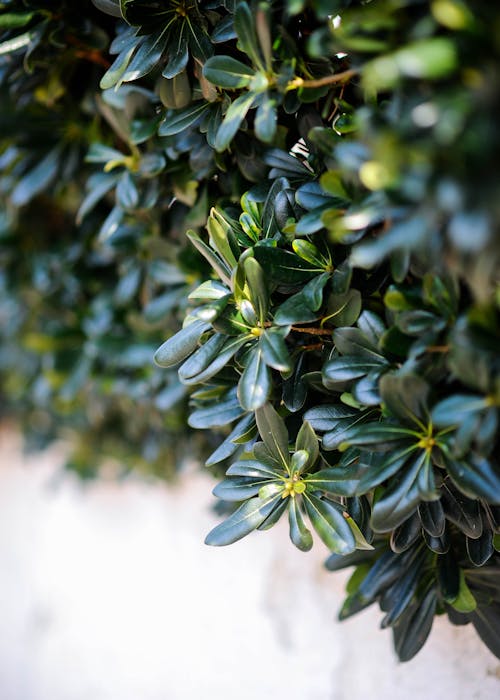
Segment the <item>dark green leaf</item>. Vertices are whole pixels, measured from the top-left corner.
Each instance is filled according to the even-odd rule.
[[[423,646],[429,635],[433,624],[437,601],[437,597],[435,588],[431,588],[417,605],[393,629],[395,650],[400,661],[408,661],[414,657]]]
[[[202,321],[194,321],[163,343],[154,355],[154,359],[157,364],[162,367],[169,367],[174,366],[190,355],[197,346],[200,338],[204,332],[210,328],[209,324]]]
[[[250,351],[247,363],[238,383],[238,398],[242,407],[248,411],[255,411],[263,406],[268,399],[271,389],[271,377],[269,368],[264,361],[262,351],[258,345]]]
[[[328,548],[333,552],[340,554],[348,554],[354,551],[356,547],[355,537],[343,514],[343,507],[330,501],[318,498],[312,494],[306,493],[304,497],[306,510],[308,515],[315,530]]]
[[[256,410],[255,415],[258,429],[265,445],[271,454],[282,467],[287,468],[290,460],[288,444],[288,433],[284,421],[270,404],[265,404],[263,407]]]
[[[227,89],[238,89],[248,86],[252,79],[255,71],[249,66],[229,56],[212,56],[205,64],[203,68],[203,76],[212,83],[220,87]]]
[[[290,539],[297,548],[302,551],[308,551],[312,548],[313,544],[312,536],[309,530],[306,526],[301,512],[297,502],[297,498],[289,497],[288,513],[289,515],[289,525]]]
[[[263,331],[262,335],[260,336],[259,343],[264,361],[268,366],[282,372],[289,372],[292,368],[291,363],[287,347],[284,340],[283,335],[280,330],[271,328]]]
[[[471,498],[484,498],[487,502],[495,504],[500,504],[500,473],[496,465],[485,458],[472,457],[467,461],[448,460],[447,469],[450,476],[455,484],[463,493]]]
[[[222,546],[231,544],[247,535],[261,525],[281,499],[281,494],[275,494],[262,499],[259,497],[252,498],[239,507],[231,516],[212,530],[207,536],[205,540],[205,544],[217,546]]]
[[[388,532],[402,523],[424,497],[432,497],[432,493],[422,492],[419,483],[422,471],[427,472],[432,471],[432,466],[424,451],[414,459],[412,464],[407,467],[405,472],[392,479],[390,485],[376,502],[373,507],[371,525],[376,532]]]
[[[216,485],[212,492],[217,497],[226,501],[242,501],[257,495],[260,489],[267,481],[259,477],[255,478],[246,477],[235,477],[223,480]]]

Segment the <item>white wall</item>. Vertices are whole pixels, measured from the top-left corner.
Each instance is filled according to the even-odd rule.
[[[183,475],[175,488],[129,480],[121,484],[101,482],[84,487],[73,477],[61,474],[62,449],[29,458],[22,457],[18,436],[5,430],[0,435],[0,700],[267,700],[343,700],[416,699],[492,700],[500,697],[500,662],[483,647],[470,628],[453,628],[443,619],[438,619],[425,649],[410,664],[398,664],[391,649],[390,633],[379,630],[380,612],[371,609],[342,624],[334,620],[341,602],[346,574],[330,574],[321,567],[327,552],[319,541],[309,555],[298,552],[288,541],[286,526],[256,534],[228,548],[209,548],[203,545],[204,536],[217,520],[210,510],[212,479],[198,471]]]

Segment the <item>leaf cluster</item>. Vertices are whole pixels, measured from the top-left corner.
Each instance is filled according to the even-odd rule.
[[[385,615],[381,626],[392,628],[397,656],[409,661],[425,642],[436,614],[447,614],[453,625],[471,622],[493,653],[500,655],[500,464],[498,459],[500,390],[500,213],[496,169],[500,149],[498,43],[492,30],[500,21],[495,3],[464,0],[336,0],[198,0],[94,0],[76,13],[70,2],[11,0],[0,3],[1,176],[0,257],[1,371],[6,409],[19,415],[35,436],[53,437],[70,428],[83,436],[73,464],[81,473],[94,472],[92,440],[129,463],[169,473],[197,434],[209,467],[224,477],[213,493],[234,510],[206,537],[209,544],[226,545],[288,517],[291,542],[304,552],[312,547],[314,531],[331,553],[326,565],[331,570],[354,565],[342,619],[377,601]]]

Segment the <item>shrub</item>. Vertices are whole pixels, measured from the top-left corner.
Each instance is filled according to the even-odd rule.
[[[242,0],[94,0],[76,14],[70,3],[9,0],[0,4],[2,112],[2,317],[1,367],[7,409],[24,420],[27,432],[48,439],[71,427],[81,438],[71,466],[94,473],[100,454],[117,453],[126,464],[170,473],[192,442],[193,428],[205,431],[199,450],[223,480],[213,489],[227,517],[207,537],[208,544],[226,545],[288,517],[291,542],[306,552],[316,534],[331,552],[326,568],[354,567],[341,619],[378,601],[401,661],[411,659],[425,643],[436,614],[447,614],[452,624],[472,623],[486,646],[500,656],[500,468],[498,460],[500,387],[499,203],[496,168],[500,137],[497,126],[500,11],[492,3],[461,0],[295,0],[248,3]]]

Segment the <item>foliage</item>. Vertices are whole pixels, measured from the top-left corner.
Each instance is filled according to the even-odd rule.
[[[250,3],[243,0],[95,0],[76,14],[69,2],[0,2],[0,75],[2,95],[1,190],[5,205],[0,242],[3,329],[0,359],[6,406],[24,418],[27,428],[53,437],[69,426],[84,436],[79,469],[97,458],[88,452],[92,440],[123,456],[123,436],[130,464],[151,464],[159,474],[169,452],[175,465],[194,429],[204,429],[207,465],[226,475],[213,494],[237,508],[206,537],[209,544],[224,545],[274,525],[286,512],[293,544],[305,552],[313,546],[311,527],[331,552],[326,568],[354,567],[341,619],[378,601],[400,660],[410,660],[424,644],[436,614],[447,614],[453,625],[471,622],[493,653],[500,656],[500,465],[498,461],[500,388],[500,216],[496,166],[500,140],[496,119],[500,90],[498,70],[500,13],[493,2],[460,0],[294,0]]]

